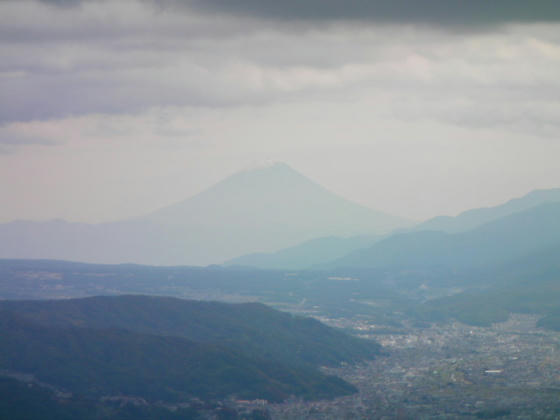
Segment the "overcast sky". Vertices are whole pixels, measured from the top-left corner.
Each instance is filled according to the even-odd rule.
[[[99,222],[137,216],[195,194],[232,173],[267,160],[282,161],[340,195],[379,210],[419,220],[441,214],[453,215],[468,208],[493,205],[537,188],[560,187],[560,5],[559,1],[460,0],[325,0],[57,1],[17,1],[0,1],[0,221],[62,218],[75,221]]]

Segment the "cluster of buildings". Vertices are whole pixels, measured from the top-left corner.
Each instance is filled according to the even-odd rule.
[[[362,335],[374,338],[384,346],[387,354],[360,366],[344,366],[326,370],[343,378],[359,387],[359,394],[330,401],[313,402],[295,401],[268,406],[273,419],[335,419],[454,418],[475,419],[479,418],[560,419],[560,333],[543,330],[536,327],[537,317],[528,315],[512,315],[507,322],[486,328],[468,326],[457,322],[430,326],[429,328],[402,328],[394,333],[382,334],[383,327],[360,320],[355,322],[354,329]],[[350,320],[339,320],[348,329]]]

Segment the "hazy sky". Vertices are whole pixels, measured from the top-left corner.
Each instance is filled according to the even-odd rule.
[[[536,188],[560,187],[560,1],[460,0],[330,0],[54,1],[17,1],[0,1],[0,221],[59,218],[95,222],[136,216],[195,194],[232,173],[265,160],[280,160],[339,194],[376,209],[415,219],[459,212],[468,208],[493,205]]]

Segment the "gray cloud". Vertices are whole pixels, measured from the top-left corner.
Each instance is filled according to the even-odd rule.
[[[226,0],[193,0],[188,4],[200,10],[277,19],[328,20],[348,19],[381,22],[404,23],[453,24],[468,24],[481,25],[517,22],[560,21],[560,3],[555,0],[468,0],[345,0],[240,0],[236,1]]]
[[[312,17],[312,0],[299,2],[237,1],[172,2],[147,0],[123,2],[0,2],[0,92],[0,122],[41,120],[95,114],[134,114],[156,107],[228,108],[291,101],[338,101],[362,95],[384,98],[387,113],[405,118],[431,118],[456,125],[485,126],[496,124],[545,128],[539,130],[549,132],[557,115],[555,104],[560,88],[560,33],[557,25],[505,25],[490,31],[451,32],[446,29],[412,25],[367,25],[345,22],[334,25],[309,26],[289,23],[288,12],[319,22],[340,9],[343,3],[321,0],[322,9]],[[350,1],[341,16],[350,18],[355,14],[375,20],[383,16],[370,16],[373,5],[383,3]],[[556,3],[530,4],[532,14]],[[503,16],[511,16],[521,3],[510,1],[511,7]],[[427,1],[421,14],[436,6],[438,1]],[[526,103],[538,103],[543,112],[527,109]],[[476,1],[465,3],[467,9],[482,4]],[[286,19],[258,19],[285,15]],[[190,13],[175,13],[179,6],[185,11]],[[272,11],[285,8],[285,14]],[[491,7],[505,4],[498,0]]]
[[[51,146],[57,143],[51,139],[44,137],[31,134],[25,134],[9,128],[8,129],[0,127],[0,154],[4,154],[11,153],[23,146],[36,145]]]
[[[36,136],[32,136],[16,133],[7,134],[0,131],[0,145],[23,145],[34,144],[51,145],[56,144],[52,140]]]
[[[143,0],[161,9],[187,10],[192,9],[204,12],[226,14],[280,20],[322,21],[351,20],[396,23],[418,23],[451,25],[455,24],[466,25],[488,25],[517,22],[552,22],[560,20],[560,4],[555,0],[468,0],[344,0],[220,0]],[[39,0],[44,3],[60,7],[71,7],[87,2],[87,0]]]
[[[270,1],[222,0],[165,1],[150,0],[48,1],[0,0],[0,184],[5,200],[1,219],[67,217],[76,220],[107,220],[138,214],[197,192],[253,160],[268,158],[286,161],[326,186],[365,204],[415,218],[450,213],[528,192],[532,188],[555,187],[560,178],[558,133],[560,117],[560,26],[557,0],[548,2],[508,0],[423,0],[367,1],[301,0]]]

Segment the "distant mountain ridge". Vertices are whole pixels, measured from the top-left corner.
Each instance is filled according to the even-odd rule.
[[[257,252],[271,252],[315,238],[327,236],[345,236],[383,233],[410,224],[403,219],[385,214],[348,201],[330,192],[284,164],[276,164],[269,167],[240,172],[231,176],[191,198],[141,217],[120,222],[97,224],[69,223],[62,221],[38,222],[14,222],[0,225],[0,258],[48,258],[100,263],[118,263],[129,262],[157,265],[204,265],[222,262],[241,255]]]
[[[527,313],[543,315],[537,325],[543,327],[560,331],[560,242],[551,246],[547,246],[523,257],[490,268],[481,273],[484,277],[484,287],[466,291],[455,295],[441,298],[426,302],[418,307],[419,316],[440,320],[454,318],[469,324],[488,326],[492,323],[505,321],[511,313]]]
[[[361,267],[378,268],[387,267],[407,269],[416,268],[450,267],[455,268],[475,267],[503,262],[526,255],[540,248],[560,243],[560,202],[549,202],[484,224],[470,231],[452,234],[439,231],[422,231],[398,234],[385,239],[366,249],[358,250],[328,265],[332,267]]]
[[[138,220],[177,226],[184,223],[185,218],[197,226],[206,228],[212,226],[218,218],[222,218],[221,223],[226,226],[235,223],[238,228],[246,230],[260,229],[269,230],[271,225],[275,224],[290,232],[307,231],[310,239],[315,239],[320,232],[329,231],[333,235],[355,235],[380,231],[387,232],[405,223],[404,219],[389,215],[343,199],[283,163],[277,163],[267,167],[239,172],[227,178],[204,191],[186,200],[156,211]]]
[[[359,249],[369,247],[383,238],[380,236],[358,236],[346,238],[334,237],[317,238],[300,244],[293,247],[283,249],[273,253],[258,253],[241,256],[228,261],[223,265],[230,266],[237,265],[265,269],[269,269],[298,270],[307,269],[335,260]]]
[[[359,253],[360,248],[367,248],[388,237],[379,235],[377,236],[359,236],[346,238],[336,237],[317,238],[273,253],[259,253],[244,255],[228,261],[224,265],[236,265],[266,269],[287,269],[294,270],[321,267],[330,262],[338,260],[353,252]],[[393,236],[405,233],[420,232],[430,232],[463,233],[499,219],[530,209],[549,202],[560,202],[560,188],[547,190],[535,190],[522,197],[513,199],[501,205],[493,207],[468,210],[455,217],[441,216],[431,219],[411,228],[394,231]],[[435,233],[426,233],[422,236],[428,241],[432,240],[436,241],[442,236]]]
[[[464,212],[455,217],[447,216],[439,216],[428,220],[411,229],[415,231],[424,230],[432,230],[443,231],[449,233],[458,233],[467,231],[475,228],[481,225],[515,213],[527,210],[547,202],[560,202],[560,188],[553,189],[535,190],[521,197],[512,199],[501,205],[492,207],[472,209]]]

